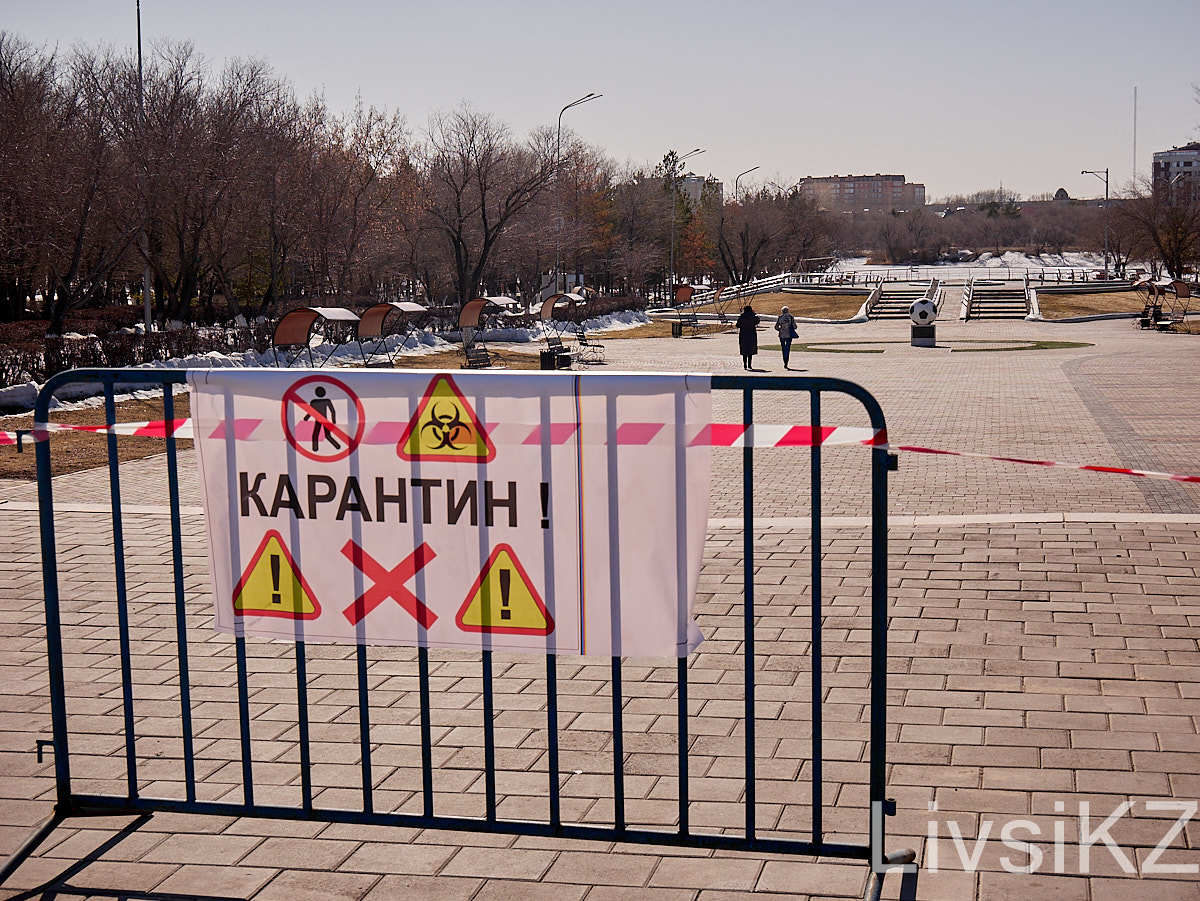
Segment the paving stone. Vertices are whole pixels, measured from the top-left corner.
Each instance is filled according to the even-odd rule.
[[[982,822],[1031,817],[1049,831],[1057,803],[1109,811],[1130,794],[1195,799],[1200,793],[1200,491],[1195,486],[954,458],[904,456],[890,479],[890,794],[900,804],[891,839],[920,846],[930,816],[974,834]],[[553,897],[710,899],[751,891],[794,897],[860,897],[865,875],[857,865],[667,848],[384,827],[159,814],[70,879],[79,888],[189,893],[193,881],[214,894],[247,895],[281,867],[255,898]],[[881,399],[893,439],[914,444],[1186,472],[1200,459],[1200,410],[1184,405],[1167,417],[1129,402],[1128,372],[1154,371],[1188,397],[1200,387],[1200,373],[1171,345],[1117,323],[1096,323],[1070,332],[1095,346],[1076,350],[992,354],[926,353],[897,344],[876,355],[804,354],[806,369],[859,381]],[[808,829],[810,800],[809,527],[805,493],[778,486],[808,486],[808,453],[763,450],[756,451],[759,828]],[[856,448],[829,448],[824,455],[824,542],[825,822],[830,840],[865,841],[869,629],[866,455]],[[122,796],[126,791],[110,522],[92,509],[98,475],[84,472],[56,478],[65,650],[75,787]],[[690,668],[690,816],[695,828],[742,827],[740,450],[715,451],[710,526],[699,600],[703,644]],[[0,815],[0,847],[13,849],[53,796],[53,759],[38,763],[26,749],[49,731],[36,511],[31,484],[0,483]],[[124,521],[142,793],[183,796],[170,548],[162,511],[163,460],[159,456],[121,466],[130,512]],[[231,642],[210,633],[203,518],[191,509],[182,519],[200,798],[241,801],[241,758]],[[674,666],[626,662],[626,820],[671,830],[677,824]],[[609,664],[562,658],[559,671],[564,817],[612,823]],[[484,810],[479,665],[467,655],[432,652],[437,812],[478,816]],[[376,810],[421,809],[415,654],[407,649],[371,649]],[[544,668],[498,655],[496,697],[500,808],[536,818],[545,816]],[[310,644],[308,666],[314,778],[320,805],[360,806],[354,652]],[[292,649],[248,641],[257,797],[262,803],[300,803]],[[986,849],[983,872],[922,874],[916,898],[1086,898],[1090,883],[1079,875],[1008,874],[998,870],[1001,849]],[[610,341],[610,359],[622,368],[673,368],[726,372],[737,359],[729,336],[703,341]],[[129,821],[106,817],[69,830],[23,866],[6,888],[28,888],[55,879]],[[1116,870],[1091,873],[1089,898],[1187,897],[1194,880],[1117,878]],[[1038,336],[1061,339],[1064,325],[950,322],[939,338]],[[765,395],[755,400],[758,421],[791,422],[799,417],[787,396]],[[1162,824],[1141,816],[1118,824],[1120,840],[1145,844]],[[183,503],[199,503],[193,452],[181,453]],[[900,325],[871,323],[855,335],[886,340],[906,334]],[[713,398],[718,419],[734,421],[741,399],[721,392]],[[850,421],[854,406],[829,398],[826,422]],[[845,339],[834,327],[812,326],[810,340]],[[901,880],[889,875],[884,895],[897,898]]]

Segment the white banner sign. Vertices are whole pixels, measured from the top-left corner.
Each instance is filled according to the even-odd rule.
[[[694,438],[712,419],[708,376],[401,372],[391,371],[206,370],[189,373],[195,434],[200,460],[215,600],[215,625],[220,632],[314,641],[625,656],[685,656],[702,640],[692,615],[709,507],[710,445]]]

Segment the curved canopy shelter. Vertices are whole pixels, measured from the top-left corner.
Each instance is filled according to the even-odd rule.
[[[464,304],[459,313],[458,325],[461,332],[464,348],[476,342],[475,336],[480,327],[480,320],[484,309],[490,301],[485,297],[479,297]]]
[[[574,308],[581,303],[586,303],[585,298],[578,294],[569,292],[565,293],[560,292],[552,295],[543,302],[538,317],[542,323],[549,323],[553,317],[554,308]]]
[[[502,310],[518,310],[522,307],[520,301],[507,296],[499,295],[501,296],[487,296],[483,298],[488,301],[489,304]]]
[[[280,352],[283,350],[284,366],[291,367],[302,355],[307,354],[309,365],[318,369],[326,364],[342,341],[357,338],[350,325],[360,322],[358,315],[348,309],[336,307],[307,307],[290,311],[277,322],[272,339],[272,350],[277,366],[280,366]],[[312,350],[312,338],[317,334],[331,342],[331,348],[318,365],[314,361]],[[289,348],[295,353],[288,359]]]
[[[363,351],[365,359],[381,351],[389,334],[399,334],[406,338],[420,331],[418,324],[422,316],[428,312],[428,308],[420,304],[410,301],[380,302],[372,306],[363,313],[357,328],[357,336],[361,347],[364,340],[374,342],[370,351]],[[390,316],[397,327],[393,332],[388,331],[386,322]],[[393,363],[398,347],[389,354],[389,364]]]
[[[674,302],[676,306],[686,305],[690,301],[696,289],[691,285],[686,284],[677,286],[674,296]]]

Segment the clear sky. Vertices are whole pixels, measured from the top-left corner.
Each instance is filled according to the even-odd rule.
[[[1111,167],[1114,189],[1128,182],[1133,171],[1132,90],[1139,87],[1137,166],[1146,175],[1152,152],[1199,138],[1200,112],[1191,85],[1200,81],[1200,4],[1193,0],[1157,0],[1153,3],[1014,0],[1004,3],[861,0],[840,3],[752,0],[740,2],[603,0],[591,3],[364,0],[142,0],[146,45],[162,39],[189,39],[214,64],[234,55],[262,58],[291,80],[300,95],[320,90],[335,108],[349,108],[359,92],[367,103],[398,109],[418,132],[432,111],[467,102],[506,121],[518,134],[555,121],[560,106],[592,90],[606,96],[567,113],[563,123],[622,162],[654,163],[668,150],[708,149],[688,165],[732,184],[736,172],[759,165],[741,186],[773,180],[785,186],[807,175],[890,172],[926,183],[929,198],[1002,185],[1027,195],[1065,186],[1073,196],[1094,196],[1103,185],[1079,170]],[[133,47],[135,38],[135,0],[0,0],[0,27],[35,42],[66,47],[78,42]]]

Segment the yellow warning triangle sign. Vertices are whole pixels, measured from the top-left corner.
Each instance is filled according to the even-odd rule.
[[[450,375],[439,374],[430,381],[414,415],[407,425],[396,449],[400,458],[415,461],[488,462],[495,457],[496,450],[485,429]]]
[[[459,628],[465,631],[530,635],[547,635],[554,630],[554,621],[529,577],[509,545],[501,543],[495,547],[474,584],[468,592],[456,618]]]
[[[312,590],[296,565],[279,532],[275,530],[268,530],[233,591],[233,607],[236,615],[271,616],[294,619],[314,619],[320,615],[321,607]]]

